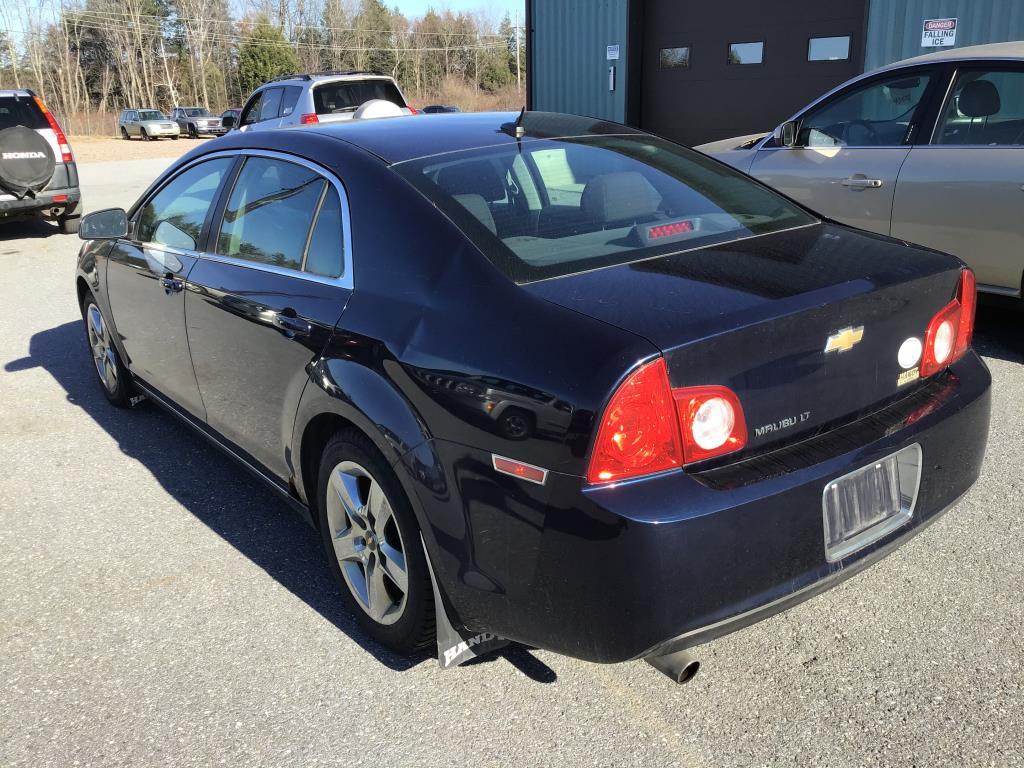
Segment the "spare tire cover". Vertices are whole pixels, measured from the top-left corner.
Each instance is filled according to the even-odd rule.
[[[353,115],[353,119],[370,119],[401,116],[405,114],[402,109],[392,102],[382,99],[371,99],[360,106]]]
[[[43,189],[49,181],[53,174],[55,163],[54,153],[46,139],[36,132],[24,126],[14,126],[0,131],[0,187],[20,198]]]

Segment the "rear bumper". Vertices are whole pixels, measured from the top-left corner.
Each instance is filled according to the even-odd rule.
[[[785,461],[777,456],[739,471],[696,473],[673,472],[612,487],[586,488],[577,477],[551,473],[545,488],[481,471],[459,483],[464,524],[461,542],[451,539],[451,510],[434,511],[447,524],[436,542],[448,552],[430,552],[454,607],[469,629],[491,632],[561,653],[597,662],[616,662],[697,645],[746,626],[818,594],[884,557],[950,508],[977,480],[987,441],[991,378],[982,361],[972,351],[928,391],[928,402],[911,401],[914,410],[899,412],[889,425],[875,413],[854,423],[841,442],[799,449]],[[912,519],[892,533],[833,564],[825,559],[821,493],[830,481],[914,443],[921,445],[923,462],[919,495]],[[466,450],[438,445],[444,465],[468,466]],[[452,572],[454,549],[460,563]],[[846,438],[871,434],[861,442]],[[505,510],[497,515],[498,499]]]
[[[81,215],[81,199],[76,164],[72,162],[67,164],[59,163],[55,166],[54,174],[46,188],[33,197],[27,196],[19,200],[10,195],[0,194],[0,219],[17,216],[52,211],[59,208],[61,215],[66,215],[71,217]]]

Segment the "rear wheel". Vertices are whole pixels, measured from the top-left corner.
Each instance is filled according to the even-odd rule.
[[[317,501],[320,529],[326,554],[344,599],[365,631],[379,642],[403,654],[411,654],[429,645],[434,639],[434,617],[433,594],[418,526],[408,500],[395,474],[371,441],[359,432],[343,432],[331,439],[324,450],[320,465]]]
[[[122,126],[120,130],[121,136],[122,139],[127,141],[131,139],[126,129]]]
[[[59,231],[64,234],[77,234],[80,228],[81,220],[81,216],[67,217],[62,216],[58,218],[58,223]]]
[[[90,294],[83,303],[82,308],[87,340],[95,369],[106,397],[116,407],[130,407],[130,383],[129,374],[123,365],[117,351],[112,342],[110,329],[105,317],[93,298]]]

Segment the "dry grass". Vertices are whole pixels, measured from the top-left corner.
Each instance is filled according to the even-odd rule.
[[[521,93],[514,85],[492,92],[485,91],[457,78],[448,78],[437,92],[412,99],[416,106],[426,106],[436,104],[455,105],[465,112],[494,111],[519,111],[525,104],[525,88]]]

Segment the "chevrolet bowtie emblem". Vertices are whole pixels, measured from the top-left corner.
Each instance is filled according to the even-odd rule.
[[[863,325],[858,327],[849,327],[842,329],[829,337],[826,342],[825,351],[827,353],[835,351],[840,352],[847,352],[863,339],[864,331]]]

